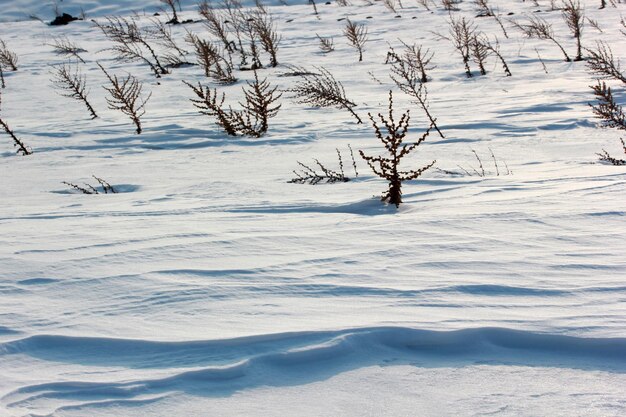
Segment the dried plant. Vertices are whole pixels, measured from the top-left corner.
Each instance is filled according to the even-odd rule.
[[[168,21],[168,23],[173,24],[179,24],[178,15],[177,16],[176,6],[180,7],[180,0],[158,0],[162,3],[169,7],[172,12],[172,16],[173,15],[172,19]]]
[[[110,110],[118,110],[129,117],[135,125],[137,135],[142,133],[141,117],[145,114],[145,106],[151,95],[151,93],[144,99],[142,94],[143,84],[136,78],[130,74],[120,80],[116,75],[111,76],[99,62],[98,65],[110,82],[110,86],[102,86],[108,92],[110,97],[105,97]]]
[[[1,64],[0,66],[0,89],[2,89],[6,88],[5,80],[4,75]],[[0,105],[1,103],[1,95],[0,97]],[[0,92],[1,94],[1,90]]]
[[[485,64],[486,60],[492,51],[486,46],[483,40],[484,36],[480,33],[473,36],[470,42],[470,49],[474,63],[478,66],[481,75],[486,75],[486,71]]]
[[[432,127],[434,127],[440,136],[444,139],[444,136],[437,125],[436,120],[431,114],[428,107],[428,92],[425,84],[420,82],[415,72],[415,68],[407,63],[405,60],[401,59],[396,62],[392,65],[390,76],[398,88],[403,92],[413,98],[415,103],[420,105],[430,122]]]
[[[539,60],[545,73],[548,74],[548,70],[537,48],[535,48],[535,53],[536,51]]]
[[[278,48],[281,38],[277,32],[271,16],[267,15],[268,14],[257,13],[254,18],[253,25],[262,47],[270,56],[270,66],[275,68],[278,64],[277,55]]]
[[[603,148],[602,153],[597,153],[598,156],[600,161],[608,163],[614,165],[619,166],[626,165],[626,160],[624,159],[618,159],[613,157],[604,149]],[[620,138],[621,143],[624,154],[626,155],[626,144],[623,139]]]
[[[6,133],[12,138],[14,146],[18,148],[17,153],[24,156],[33,154],[33,150],[26,146],[15,134],[10,128],[6,122],[0,118],[0,125]]]
[[[603,33],[603,31],[600,26],[597,20],[594,20],[589,17],[586,18],[586,19],[589,24],[598,31],[598,32]]]
[[[598,102],[596,105],[590,104],[594,113],[598,118],[602,119],[601,124],[604,127],[608,127],[626,130],[626,115],[622,106],[616,102],[612,94],[611,88],[607,86],[605,82],[598,81],[598,84],[591,87]]]
[[[343,158],[338,148],[336,149],[338,160],[339,170],[337,171],[328,168],[317,159],[314,159],[315,163],[321,172],[299,161],[296,162],[300,165],[300,172],[294,170],[293,173],[297,176],[291,180],[287,183],[307,184],[314,185],[321,183],[328,183],[347,182],[351,179],[345,175],[344,170]],[[352,148],[348,145],[352,161],[352,165],[355,173],[355,177],[358,177],[358,174]]]
[[[324,53],[328,53],[334,51],[334,42],[332,37],[324,38],[320,37],[317,33],[316,36],[319,40],[320,44],[319,45],[320,50]]]
[[[403,182],[417,178],[425,171],[433,166],[436,161],[434,161],[420,169],[403,171],[399,169],[400,161],[422,143],[430,133],[431,125],[426,131],[417,141],[411,144],[405,144],[403,143],[407,133],[410,119],[409,111],[405,112],[397,123],[393,116],[393,104],[392,93],[390,90],[389,95],[389,110],[388,119],[379,113],[378,116],[388,134],[384,135],[371,113],[367,113],[374,127],[376,137],[381,141],[389,155],[385,157],[381,156],[367,156],[361,149],[359,152],[361,156],[368,164],[375,174],[389,182],[389,187],[387,192],[383,194],[381,200],[399,206],[402,201],[402,197],[401,187]]]
[[[10,51],[7,46],[5,42],[0,38],[0,66],[11,71],[17,71],[18,69],[17,65],[18,57],[15,53]]]
[[[384,0],[383,3],[385,7],[389,10],[394,13],[397,13],[397,5],[396,0]]]
[[[537,38],[551,41],[559,47],[565,58],[566,63],[572,61],[562,45],[556,40],[552,25],[539,16],[528,16],[529,21],[525,24],[521,24],[515,21],[511,21],[518,29],[522,30],[525,35],[530,38]]]
[[[85,105],[90,114],[92,119],[94,119],[98,117],[94,109],[87,98],[88,93],[87,89],[86,76],[82,74],[78,66],[73,69],[69,63],[60,65],[53,66],[51,71],[52,75],[52,82],[54,87],[58,90],[60,95],[80,101]]]
[[[466,75],[469,78],[473,76],[469,65],[471,50],[471,42],[475,35],[476,28],[475,25],[464,17],[457,19],[450,15],[450,27],[449,31],[451,40],[455,48],[462,58],[465,69]]]
[[[218,100],[217,90],[208,87],[204,87],[199,83],[195,86],[185,81],[183,83],[190,87],[198,98],[190,99],[194,106],[198,109],[200,113],[208,116],[217,118],[216,123],[219,126],[230,136],[237,136],[238,129],[235,113],[231,108],[225,109],[224,105],[225,96],[224,92]]]
[[[49,45],[52,46],[55,53],[66,56],[73,57],[80,61],[80,62],[85,63],[84,59],[78,54],[88,52],[69,40],[66,36],[53,37],[53,43]]]
[[[413,44],[411,45],[402,42],[405,48],[403,54],[398,58],[404,61],[407,65],[411,66],[420,77],[420,82],[424,83],[428,82],[427,72],[437,68],[431,64],[432,59],[434,56],[434,52],[432,52],[428,49],[423,49],[422,45]]]
[[[441,0],[442,5],[444,9],[445,10],[449,12],[454,11],[459,11],[459,8],[456,6],[462,1],[460,0]]]
[[[171,55],[177,55],[182,57],[188,54],[188,52],[179,47],[175,40],[171,30],[171,27],[164,23],[160,20],[155,18],[151,18],[152,25],[146,29],[147,34],[157,42],[168,50],[169,50]]]
[[[200,38],[189,31],[186,38],[193,46],[196,54],[198,64],[203,68],[206,77],[211,77],[221,84],[234,84],[237,80],[233,73],[233,66],[231,56],[227,49],[222,50],[217,46],[211,42]]]
[[[268,131],[268,120],[276,116],[281,106],[282,105],[276,103],[283,93],[277,93],[277,87],[272,88],[266,78],[259,82],[257,71],[254,71],[254,82],[247,82],[248,89],[243,88],[245,99],[245,103],[239,103],[243,110],[235,113],[237,121],[237,125],[238,129],[242,134],[255,137],[261,137]]]
[[[626,84],[626,76],[622,73],[619,59],[615,59],[609,45],[602,41],[598,41],[596,50],[586,49],[589,55],[586,62],[588,69],[595,75],[601,78],[610,78],[618,80]]]
[[[315,4],[315,0],[308,0],[308,3],[313,6],[314,14],[319,20],[320,18],[316,3]]]
[[[512,76],[512,74],[507,63],[503,57],[500,52],[500,48],[498,39],[494,35],[494,40],[493,44],[486,36],[481,36],[478,40],[483,46],[485,48],[490,52],[494,54],[500,61],[502,65],[504,72],[506,76]]]
[[[493,16],[494,14],[491,8],[488,3],[488,0],[474,0],[474,4],[476,7],[478,13],[477,17],[482,17]]]
[[[87,183],[84,183],[85,187],[80,186],[76,184],[64,181],[62,183],[84,194],[100,194],[97,188]],[[101,178],[92,175],[93,178],[100,184],[102,191],[106,194],[112,193],[113,194],[118,193],[113,186],[112,186],[106,181]]]
[[[256,21],[257,15],[251,12],[249,13],[238,11],[232,14],[232,24],[234,25],[240,46],[240,52],[242,56],[242,63],[240,67],[241,70],[256,70],[262,68],[263,66],[260,60],[259,42],[261,42],[256,27]],[[251,63],[249,67],[246,66],[246,56],[251,57]],[[248,51],[245,51],[243,46],[244,38],[248,46]]]
[[[564,0],[563,3],[562,15],[570,31],[576,40],[577,44],[577,52],[574,61],[582,61],[582,54],[581,39],[584,26],[584,13],[581,7],[579,0]]]
[[[356,119],[358,124],[362,123],[361,118],[355,113],[353,109],[357,104],[347,99],[343,85],[333,77],[329,71],[322,67],[315,67],[319,73],[309,73],[302,76],[302,80],[297,83],[293,88],[286,90],[295,94],[296,103],[310,104],[319,107],[334,107],[343,108],[350,112]],[[303,73],[307,71],[302,70]]]
[[[204,0],[198,4],[198,11],[206,20],[205,25],[210,34],[218,38],[222,42],[224,47],[231,53],[236,49],[234,42],[229,39],[228,34],[228,30],[226,26],[225,19],[216,10],[215,11],[207,0]]]
[[[145,35],[139,28],[134,20],[120,17],[106,17],[106,23],[95,23],[109,39],[116,43],[109,49],[116,55],[116,59],[122,62],[143,62],[148,65],[156,77],[159,78],[164,74],[168,74],[168,70],[162,65],[153,47],[148,43]]]
[[[461,171],[448,170],[437,168],[436,169],[440,172],[450,175],[461,175],[474,176],[485,177],[489,175],[493,175],[495,173],[486,171],[482,160],[477,152],[473,148],[471,150],[478,164],[478,168],[475,168],[471,165],[469,165],[469,170],[460,165],[456,165]],[[493,152],[491,148],[489,148],[491,158],[493,162],[496,176],[501,176],[500,167],[498,161]],[[505,160],[500,161],[504,166],[506,172],[503,171],[502,175],[510,175],[512,174]]]
[[[351,20],[347,19],[346,27],[344,29],[344,34],[348,40],[351,45],[358,51],[359,55],[359,62],[363,61],[363,52],[364,46],[368,39],[367,32],[367,27],[362,24],[353,23]]]

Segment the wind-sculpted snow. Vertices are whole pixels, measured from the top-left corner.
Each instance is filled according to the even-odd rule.
[[[49,335],[33,336],[0,344],[0,360],[10,360],[11,356],[22,356],[89,367],[106,368],[124,367],[141,370],[146,376],[140,379],[116,380],[106,377],[100,382],[95,378],[28,385],[12,391],[1,399],[9,409],[24,407],[48,413],[68,402],[117,401],[122,403],[147,397],[160,398],[172,392],[180,392],[209,397],[229,396],[240,390],[268,386],[302,385],[330,378],[336,374],[360,368],[386,364],[434,367],[467,366],[476,364],[518,366],[535,366],[600,370],[621,373],[626,372],[626,338],[585,338],[518,331],[500,328],[480,328],[441,332],[395,327],[351,329],[337,331],[276,334],[215,341],[165,342],[98,338],[65,337]],[[158,371],[158,376],[151,377],[149,370]]]
[[[209,86],[226,95],[225,104],[237,109],[253,72],[239,70],[239,54],[233,54],[237,84],[214,84],[197,65],[182,66],[156,80],[146,64],[115,61],[110,40],[89,20],[114,15],[135,18],[139,28],[149,28],[163,4],[157,0],[62,0],[59,11],[78,15],[83,7],[88,19],[57,28],[26,20],[31,12],[48,22],[52,17],[51,1],[0,0],[0,37],[18,56],[18,71],[6,71],[0,114],[35,154],[17,157],[9,136],[0,133],[0,416],[110,417],[181,416],[518,416],[600,417],[625,415],[626,357],[626,170],[597,162],[597,151],[621,152],[618,131],[599,128],[591,110],[593,79],[584,62],[565,62],[552,42],[527,38],[508,21],[535,14],[549,21],[568,52],[576,45],[558,11],[548,3],[489,1],[499,10],[508,38],[493,17],[476,18],[475,2],[463,1],[453,16],[471,18],[491,41],[495,36],[514,76],[506,77],[491,56],[484,76],[465,77],[461,58],[447,37],[450,13],[431,2],[431,10],[405,0],[394,14],[381,2],[354,0],[349,7],[316,0],[319,18],[308,1],[264,1],[281,37],[277,67],[258,70],[258,75],[284,92],[297,82],[288,65],[325,67],[342,85],[364,123],[358,126],[346,111],[297,104],[287,91],[263,138],[229,137],[190,103],[193,93],[182,81]],[[398,208],[380,203],[386,186],[358,156],[384,153],[366,114],[386,113],[391,89],[396,117],[410,109],[409,139],[419,138],[427,126],[425,115],[393,84],[386,59],[390,46],[402,53],[402,42],[421,44],[435,53],[427,84],[429,109],[446,138],[431,133],[407,161],[407,170],[437,159],[437,166],[403,185],[403,204]],[[60,96],[51,88],[50,66],[68,62],[50,46],[62,36],[82,47],[80,67],[99,118],[92,120],[80,103]],[[118,76],[133,74],[150,94],[140,136],[122,113],[108,109],[103,87],[107,81],[97,63]],[[585,14],[602,28],[584,27],[583,47],[602,39],[624,63],[626,48],[620,20],[625,4],[598,10],[599,2],[587,0]],[[211,40],[194,1],[181,0],[180,18],[197,22],[168,26],[188,61],[194,61],[186,31]],[[339,170],[338,150],[348,182],[312,185],[289,183],[302,163]],[[342,34],[347,19],[367,25],[370,37],[361,64]],[[107,181],[119,192],[86,196],[63,182],[97,185],[92,175]],[[323,55],[316,35],[334,38],[335,51]],[[624,91],[615,84],[614,95],[622,101]]]

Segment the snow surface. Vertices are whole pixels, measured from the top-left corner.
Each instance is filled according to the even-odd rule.
[[[431,13],[414,3],[404,5],[397,18],[379,2],[342,7],[318,3],[319,20],[304,1],[269,6],[282,36],[278,67],[259,72],[281,88],[289,88],[297,79],[282,76],[286,64],[327,67],[342,83],[360,115],[386,111],[388,90],[393,88],[396,114],[412,109],[411,137],[419,137],[426,123],[419,109],[393,87],[385,59],[390,44],[401,51],[400,41],[422,43],[436,52],[428,86],[430,106],[446,138],[431,134],[410,161],[418,167],[436,158],[438,166],[403,187],[405,203],[397,210],[378,201],[387,185],[357,159],[359,177],[347,183],[311,185],[288,184],[299,161],[312,164],[314,158],[337,170],[336,147],[342,152],[350,176],[348,144],[371,155],[381,150],[369,124],[359,125],[344,110],[308,108],[283,96],[281,110],[262,139],[228,137],[190,104],[191,92],[180,80],[213,85],[196,66],[176,69],[157,84],[144,65],[114,62],[109,42],[89,20],[54,28],[25,18],[31,14],[51,20],[50,2],[1,0],[0,36],[19,56],[19,71],[7,73],[0,114],[35,153],[17,157],[8,135],[0,135],[0,415],[108,416],[235,415],[377,416],[381,415],[626,416],[626,170],[598,163],[595,154],[604,148],[619,156],[618,132],[598,128],[590,109],[592,79],[583,62],[565,63],[551,42],[525,38],[506,20],[507,40],[493,18],[475,19],[482,32],[497,36],[514,76],[506,77],[492,58],[486,75],[465,79],[462,63],[449,42],[432,32],[447,35],[447,12],[434,7]],[[51,87],[49,65],[64,62],[48,44],[61,33],[87,50],[82,68],[91,89],[90,97],[101,118],[92,121],[80,103],[58,96]],[[121,113],[106,109],[103,77],[96,60],[114,73],[138,75],[152,93],[141,136]],[[626,58],[626,43],[618,28],[624,5],[599,11],[597,1],[587,1],[586,14],[601,25],[602,33],[587,25],[582,39],[589,48],[600,38],[610,43],[616,57]],[[64,0],[59,7],[76,15],[82,6],[89,19],[139,11],[141,25],[160,6],[158,1]],[[550,11],[549,2],[494,1],[504,18],[520,18],[537,10],[553,25],[569,52],[575,48],[558,11]],[[341,34],[347,17],[368,26],[370,38],[361,64]],[[92,173],[117,187],[119,194],[83,195],[72,191],[60,182],[93,183]],[[238,84],[219,88],[235,106],[251,73],[237,71]],[[479,169],[472,149],[480,155],[488,175],[450,175],[440,170]],[[320,54],[315,34],[335,37],[336,52]],[[181,44],[186,30],[204,34],[201,22],[172,28]],[[183,0],[182,18],[199,18],[193,4]],[[463,2],[458,16],[474,17],[472,2]],[[490,155],[490,148],[500,163],[498,177]]]

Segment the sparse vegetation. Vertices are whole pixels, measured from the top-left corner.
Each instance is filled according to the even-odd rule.
[[[88,93],[87,89],[86,76],[82,73],[78,67],[72,68],[70,64],[63,64],[61,65],[53,66],[51,71],[52,75],[52,82],[54,87],[58,90],[60,95],[77,100],[83,103],[89,112],[93,120],[98,117],[94,109],[88,99]]]
[[[405,112],[397,123],[393,115],[393,98],[391,90],[389,96],[389,112],[386,119],[380,112],[378,117],[384,126],[386,133],[385,135],[372,115],[368,114],[374,128],[376,137],[380,140],[389,156],[367,156],[361,149],[359,152],[361,156],[368,164],[375,174],[389,182],[388,191],[383,194],[381,200],[399,206],[402,202],[402,194],[401,187],[403,182],[417,178],[425,171],[433,166],[436,160],[416,170],[401,170],[399,166],[403,158],[408,155],[422,143],[430,133],[431,125],[418,140],[410,144],[405,144],[404,140],[407,134],[410,119],[409,111]]]
[[[13,141],[13,145],[17,148],[17,154],[20,154],[24,156],[29,155],[33,153],[31,149],[25,145],[23,141],[20,140],[10,128],[6,122],[0,117],[0,125],[6,134],[10,136]]]
[[[295,177],[288,181],[288,183],[306,184],[315,185],[321,183],[328,183],[347,182],[351,180],[345,173],[343,159],[342,155],[338,148],[336,148],[339,169],[338,171],[328,168],[317,159],[313,159],[317,168],[314,168],[299,161],[296,161],[300,167],[299,171],[294,170]],[[355,177],[358,177],[358,173],[352,149],[348,144]],[[320,172],[317,171],[318,168]]]
[[[344,34],[351,46],[352,46],[358,51],[359,55],[359,62],[363,61],[363,56],[364,46],[368,39],[368,31],[366,26],[362,24],[355,23],[348,19],[346,25],[344,29]]]

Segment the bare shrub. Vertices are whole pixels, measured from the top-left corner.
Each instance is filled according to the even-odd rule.
[[[159,20],[154,18],[150,20],[152,25],[146,29],[146,33],[159,44],[166,48],[169,52],[170,60],[172,59],[170,55],[177,55],[182,57],[188,54],[188,52],[184,50],[177,44],[171,31],[171,27]]]
[[[424,49],[422,45],[413,44],[411,45],[402,42],[405,48],[402,55],[399,58],[414,69],[417,74],[419,74],[420,82],[424,83],[428,82],[427,70],[428,72],[436,68],[431,62],[435,52],[431,52],[430,49]]]
[[[598,83],[591,87],[597,100],[597,105],[590,104],[593,112],[596,116],[601,119],[601,125],[604,127],[608,127],[626,130],[626,115],[622,106],[618,104],[614,98],[610,87],[607,86],[605,82],[598,81]]]
[[[581,39],[584,26],[584,13],[580,5],[579,0],[564,0],[563,3],[562,15],[570,31],[576,40],[577,44],[577,52],[574,61],[582,61],[582,54]]]
[[[570,62],[571,60],[562,45],[557,41],[551,24],[550,24],[542,18],[538,16],[529,16],[528,19],[529,19],[528,23],[523,24],[513,21],[512,22],[518,29],[522,30],[525,35],[530,38],[535,38],[549,40],[556,44],[563,54],[566,62]]]
[[[600,33],[603,33],[603,31],[600,26],[597,20],[592,19],[589,17],[586,18],[586,19],[589,24]]]
[[[9,50],[5,42],[0,38],[0,66],[11,71],[17,71],[18,69],[17,64],[18,60],[18,56],[13,52]]]
[[[460,0],[441,0],[442,5],[444,9],[445,10],[449,12],[454,11],[459,11],[459,8],[456,6],[462,1]]]
[[[595,50],[587,49],[586,50],[589,55],[586,62],[588,69],[595,75],[601,78],[610,78],[618,80],[626,84],[626,76],[622,73],[619,59],[614,58],[612,51],[609,45],[602,41],[598,41]]]
[[[476,8],[478,13],[477,17],[483,17],[492,16],[494,15],[492,10],[488,3],[488,0],[474,0],[474,4]]]
[[[177,4],[180,9],[180,0],[158,0],[162,3],[169,7],[172,12],[173,17],[168,22],[168,23],[173,24],[178,24],[180,23],[178,17],[176,8]]]
[[[354,23],[348,19],[346,25],[344,29],[344,34],[348,40],[351,45],[358,51],[359,55],[359,62],[363,61],[363,54],[364,46],[368,39],[367,33],[368,31],[366,25]]]
[[[106,23],[95,23],[109,39],[115,43],[113,47],[109,49],[116,55],[116,59],[122,62],[143,62],[149,66],[156,78],[160,78],[161,75],[168,74],[168,70],[162,65],[153,47],[149,44],[145,35],[139,28],[134,20],[121,17],[106,17]]]
[[[85,186],[80,186],[74,183],[63,181],[62,183],[70,187],[75,190],[79,191],[84,194],[90,194],[88,195],[96,194],[100,194],[97,188],[87,183],[84,183]],[[106,181],[101,178],[92,175],[93,178],[100,184],[101,190],[105,194],[113,194],[118,193],[113,186],[112,186]]]
[[[383,195],[381,200],[399,206],[402,201],[401,187],[403,182],[417,178],[425,171],[434,165],[436,160],[419,169],[403,171],[398,168],[402,159],[419,146],[429,134],[431,125],[416,142],[409,144],[403,143],[407,133],[410,119],[409,111],[405,112],[397,123],[393,116],[393,105],[392,92],[389,91],[389,113],[386,119],[380,112],[378,116],[388,134],[384,135],[371,113],[367,113],[374,128],[376,137],[381,141],[389,156],[367,156],[361,149],[359,152],[361,156],[368,164],[375,174],[389,182],[388,190]]]
[[[52,75],[52,82],[54,87],[58,90],[60,95],[77,100],[83,103],[89,112],[93,120],[98,117],[94,109],[87,98],[88,93],[87,89],[86,76],[82,74],[78,66],[72,70],[71,64],[63,64],[61,65],[53,66],[51,71]]]
[[[492,51],[488,48],[482,40],[483,36],[479,33],[480,34],[474,34],[470,42],[470,49],[474,63],[478,66],[481,75],[486,75],[486,71],[485,64],[486,60]]]
[[[235,43],[228,38],[228,30],[226,26],[225,19],[217,11],[213,9],[211,5],[207,0],[204,0],[198,4],[198,11],[206,20],[205,25],[210,34],[218,38],[229,52],[233,52],[235,49]]]
[[[192,89],[197,98],[190,99],[194,106],[198,109],[200,113],[208,116],[217,118],[216,123],[219,126],[230,136],[237,136],[237,123],[234,111],[230,108],[224,108],[225,95],[224,92],[218,100],[217,90],[204,86],[199,83],[195,86],[185,81],[182,82]]]
[[[414,99],[414,103],[419,104],[425,113],[431,124],[431,126],[435,128],[440,136],[444,139],[444,136],[437,125],[436,120],[431,114],[428,107],[428,92],[424,83],[419,82],[419,78],[415,72],[415,67],[409,64],[404,59],[400,59],[393,64],[391,70],[391,78],[400,90]]]
[[[317,159],[314,159],[315,164],[321,172],[318,172],[316,168],[311,168],[310,166],[298,161],[297,162],[301,168],[299,172],[295,170],[293,172],[296,176],[287,183],[307,184],[314,185],[321,183],[328,183],[347,182],[351,179],[344,173],[344,167],[343,158],[338,148],[336,148],[339,169],[338,171],[328,168]],[[355,177],[358,177],[358,174],[352,148],[348,145],[352,161],[352,165],[355,173]]]
[[[258,76],[256,71],[254,71],[254,82],[247,82],[248,89],[243,88],[245,99],[245,103],[239,103],[243,110],[235,113],[238,123],[238,129],[242,134],[255,137],[261,137],[268,131],[268,120],[276,116],[281,106],[282,105],[276,103],[283,93],[277,93],[277,87],[272,88],[266,78],[259,82]]]
[[[206,77],[211,77],[221,84],[234,84],[237,80],[233,73],[233,66],[231,56],[227,49],[222,50],[211,42],[200,38],[189,31],[186,39],[193,45],[196,55],[198,64],[203,68]]]
[[[142,133],[141,117],[145,114],[145,106],[151,95],[151,93],[144,99],[142,95],[143,84],[136,78],[130,74],[120,80],[116,75],[111,76],[99,62],[98,65],[106,76],[110,83],[110,87],[102,86],[108,92],[110,97],[106,97],[109,109],[114,110],[118,110],[129,117],[135,125],[137,135]]]
[[[603,148],[602,153],[597,153],[598,156],[600,161],[603,162],[618,166],[626,165],[626,160],[624,159],[618,159],[613,157],[604,149]],[[626,155],[626,144],[623,139],[620,138],[621,143],[624,154]]]
[[[333,77],[329,71],[322,67],[316,68],[319,73],[308,73],[302,76],[302,80],[296,83],[294,87],[285,91],[294,93],[296,102],[301,103],[308,104],[319,107],[336,107],[345,109],[350,112],[357,121],[358,125],[362,123],[361,118],[355,113],[353,109],[357,104],[347,99],[343,85]]]
[[[450,38],[455,48],[462,58],[465,69],[465,73],[468,78],[472,77],[471,69],[469,65],[471,50],[471,42],[474,37],[476,29],[475,25],[464,17],[457,19],[450,15],[450,29],[449,27]]]
[[[334,42],[332,37],[324,38],[320,37],[317,33],[316,36],[319,40],[320,44],[319,45],[320,50],[324,53],[328,53],[334,51]]]
[[[275,68],[278,64],[277,55],[278,48],[281,38],[279,34],[276,31],[275,25],[272,18],[268,14],[257,13],[254,18],[253,25],[263,49],[270,55],[270,66]]]
[[[52,46],[56,54],[62,55],[76,58],[79,62],[86,63],[83,59],[79,54],[87,51],[69,40],[66,36],[53,37],[53,43],[49,45]]]
[[[13,141],[13,145],[18,148],[16,153],[24,156],[33,154],[33,150],[26,146],[15,134],[10,128],[6,122],[0,117],[0,126],[4,129],[5,133],[9,135]]]
[[[485,48],[496,56],[500,61],[502,65],[504,72],[506,76],[512,76],[512,74],[507,63],[503,57],[500,52],[500,47],[498,39],[494,35],[494,42],[492,42],[485,36],[481,36],[478,40]]]
[[[239,103],[242,109],[238,111],[224,107],[225,93],[218,99],[217,90],[202,86],[199,82],[197,87],[184,81],[195,93],[197,98],[191,100],[195,107],[199,109],[201,114],[217,118],[216,124],[224,129],[230,136],[245,135],[255,137],[261,137],[267,132],[269,119],[275,117],[282,105],[276,103],[282,94],[277,92],[277,87],[272,87],[266,79],[259,81],[257,72],[254,71],[254,81],[247,83],[248,88],[243,88],[245,103]]]
[[[471,150],[478,164],[478,168],[476,168],[470,164],[468,169],[460,165],[456,166],[461,170],[459,171],[436,168],[437,171],[450,175],[461,175],[485,177],[489,175],[494,175],[494,173],[486,170],[482,160],[477,152],[473,148]],[[490,155],[494,166],[496,176],[500,176],[501,174],[499,162],[491,148],[489,148]],[[512,174],[505,160],[500,160],[503,166],[502,175],[510,175]]]

